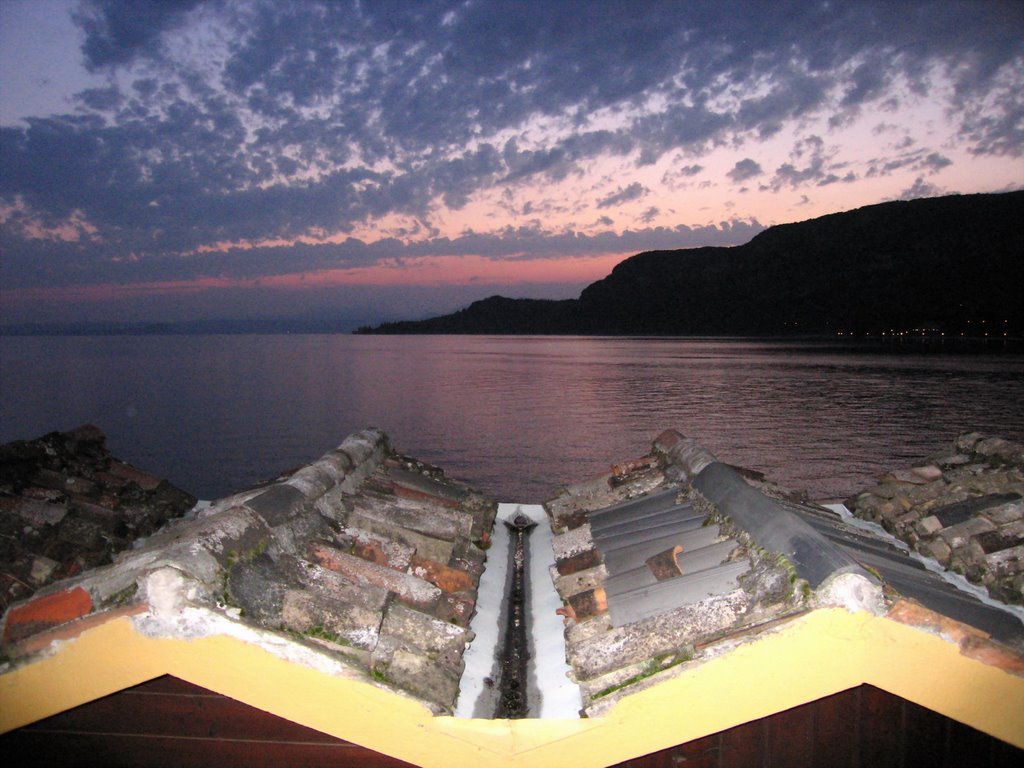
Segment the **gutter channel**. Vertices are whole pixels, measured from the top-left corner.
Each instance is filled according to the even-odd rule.
[[[520,512],[504,523],[510,534],[508,580],[505,596],[505,613],[504,640],[500,655],[496,660],[499,667],[499,689],[498,702],[494,714],[495,718],[519,719],[528,716],[530,709],[531,689],[536,689],[535,676],[529,674],[529,662],[532,657],[529,627],[529,609],[528,536],[537,525],[531,518]]]
[[[456,717],[486,719],[555,718],[579,718],[582,704],[579,688],[569,679],[562,620],[555,612],[562,605],[549,572],[554,563],[551,532],[546,513],[541,505],[501,503],[499,507],[485,569],[478,590],[478,610],[469,627],[476,636],[464,654],[465,667],[460,682],[460,694],[454,713]]]

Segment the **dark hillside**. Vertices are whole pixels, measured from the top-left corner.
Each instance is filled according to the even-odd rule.
[[[425,321],[387,324],[374,332],[448,333],[740,334],[745,335],[864,333],[919,330],[959,335],[1021,335],[1024,330],[1024,191],[1010,193],[948,197],[879,204],[798,223],[771,227],[740,247],[645,252],[624,260],[605,278],[588,286],[577,301],[516,300],[493,297],[454,314]]]
[[[566,332],[561,330],[573,326],[576,321],[575,316],[576,300],[563,300],[513,299],[500,296],[493,296],[473,303],[468,307],[452,314],[420,321],[402,321],[384,324],[374,329],[362,328],[357,333],[418,334],[508,334],[539,335]]]

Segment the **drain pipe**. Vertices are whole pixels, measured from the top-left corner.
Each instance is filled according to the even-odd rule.
[[[527,515],[519,513],[511,520],[504,521],[510,535],[510,554],[509,589],[507,597],[507,622],[500,664],[501,671],[498,702],[494,717],[499,718],[516,719],[525,718],[529,713],[528,690],[528,671],[530,635],[527,624],[529,591],[527,562],[528,556],[527,537],[537,524]]]

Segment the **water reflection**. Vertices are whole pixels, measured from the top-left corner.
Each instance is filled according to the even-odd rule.
[[[477,484],[503,499],[530,502],[546,499],[559,485],[603,471],[610,462],[645,452],[652,438],[669,425],[699,439],[724,460],[761,469],[779,481],[820,498],[842,497],[880,472],[945,447],[960,430],[975,429],[1024,440],[1024,356],[875,351],[829,344],[764,343],[748,341],[518,337],[209,336],[185,337],[0,338],[0,440],[21,439],[91,421],[107,431],[112,451],[205,497],[222,495],[319,456],[350,432],[372,424],[387,429],[397,447]]]

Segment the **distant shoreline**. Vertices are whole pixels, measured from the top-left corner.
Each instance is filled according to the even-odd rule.
[[[814,343],[853,348],[907,348],[988,349],[995,351],[1007,348],[1024,353],[1024,336],[993,336],[889,334],[763,334],[716,334],[708,335],[605,333],[482,333],[397,333],[381,335],[417,337],[426,336],[520,338],[640,339],[692,341]],[[43,338],[158,336],[355,335],[355,331],[347,329],[283,329],[270,327],[227,330],[214,328],[208,330],[162,325],[141,324],[111,327],[41,326],[18,326],[0,327],[0,337]]]

